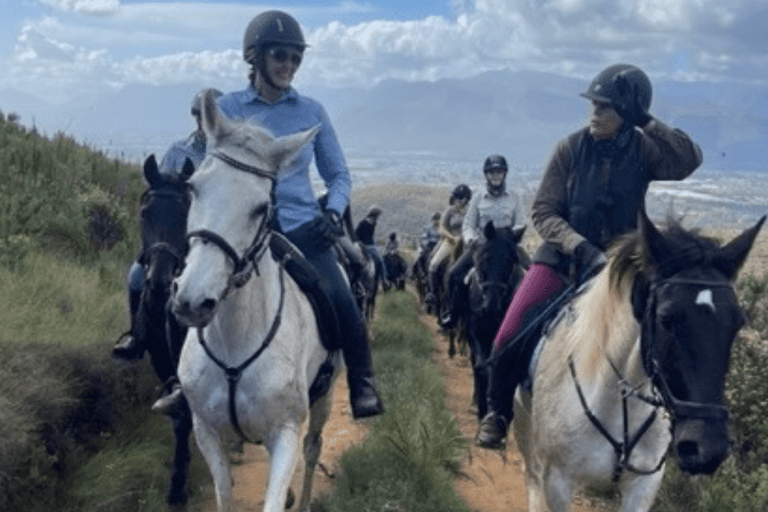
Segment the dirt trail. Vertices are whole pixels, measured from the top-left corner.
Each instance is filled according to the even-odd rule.
[[[434,317],[424,315],[419,318],[434,335],[435,342],[433,358],[446,379],[447,405],[452,412],[463,435],[468,441],[468,447],[462,457],[460,472],[466,477],[455,479],[455,489],[464,502],[475,512],[527,512],[527,495],[523,470],[524,466],[522,457],[513,441],[504,452],[482,449],[474,445],[473,441],[478,425],[478,421],[475,410],[471,407],[471,397],[473,390],[472,371],[467,357],[458,355],[451,359],[448,355],[448,339],[439,333]],[[572,509],[575,512],[605,512],[609,510],[578,496]]]
[[[475,447],[472,442],[477,426],[477,419],[470,407],[473,384],[470,366],[466,357],[458,355],[453,359],[448,358],[448,340],[439,333],[433,317],[423,315],[419,317],[434,336],[433,358],[446,379],[447,405],[454,415],[461,431],[468,440],[468,448],[462,457],[461,476],[455,480],[455,489],[473,512],[527,512],[527,498],[524,481],[522,458],[513,443],[504,454]],[[364,441],[367,431],[365,422],[353,421],[348,403],[348,390],[343,373],[337,381],[331,415],[324,429],[324,441],[320,462],[314,477],[313,500],[333,491],[336,477],[340,471],[338,464],[340,456],[348,449]],[[261,446],[246,445],[242,455],[234,455],[233,476],[236,502],[241,512],[258,512],[262,510],[268,463],[266,452]],[[601,512],[605,510],[594,505],[590,506],[581,498],[574,508],[574,512]],[[300,460],[291,488],[298,493],[303,464]],[[200,512],[216,512],[215,500],[210,500]]]

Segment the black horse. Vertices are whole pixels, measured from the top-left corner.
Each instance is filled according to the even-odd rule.
[[[409,277],[413,279],[420,303],[424,303],[424,300],[429,289],[429,263],[434,249],[437,245],[437,240],[430,240],[420,243],[419,253],[409,271]],[[431,314],[431,309],[426,312]]]
[[[189,206],[187,182],[195,168],[188,158],[179,177],[160,175],[154,155],[149,155],[144,164],[144,175],[149,185],[142,197],[140,212],[141,251],[139,260],[145,269],[145,278],[135,325],[142,344],[150,354],[152,364],[160,380],[166,385],[175,378],[178,360],[187,330],[178,323],[168,307],[172,280],[182,265],[188,249],[186,234],[187,215]],[[168,507],[173,510],[183,508],[187,500],[187,483],[190,458],[189,438],[192,428],[191,413],[185,400],[171,414],[175,438],[175,451],[172,476],[167,498]]]
[[[515,291],[523,277],[526,262],[520,261],[525,256],[518,247],[526,228],[508,228],[496,229],[491,221],[484,227],[484,241],[470,246],[474,266],[469,278],[467,311],[466,316],[466,333],[469,344],[475,383],[475,398],[480,420],[487,414],[488,362],[492,349],[493,340]]]
[[[405,280],[408,268],[407,263],[398,250],[393,250],[385,253],[383,257],[384,267],[387,279],[384,281],[390,285],[384,285],[385,291],[391,286],[402,291],[405,287]]]

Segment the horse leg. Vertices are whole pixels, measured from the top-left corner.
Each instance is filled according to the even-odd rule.
[[[322,445],[322,429],[330,414],[331,406],[331,399],[333,395],[333,388],[313,404],[310,414],[310,423],[309,428],[304,440],[304,458],[305,464],[300,502],[298,512],[310,512],[314,472],[321,453]]]
[[[560,467],[550,465],[544,480],[544,490],[547,504],[549,508],[545,508],[541,510],[550,510],[560,512],[569,512],[571,509],[571,498],[573,493],[574,487],[573,481],[568,477]],[[536,509],[529,508],[531,511]]]
[[[228,459],[223,447],[220,434],[198,416],[194,414],[193,421],[194,434],[200,451],[205,459],[213,478],[218,512],[234,512],[232,493],[232,481]]]
[[[621,512],[647,512],[651,507],[661,485],[664,473],[664,465],[659,471],[651,475],[628,475],[621,481],[620,485],[622,500]]]
[[[289,488],[295,467],[299,441],[299,426],[287,424],[271,435],[265,447],[269,453],[270,467],[263,512],[280,512],[284,509]]]
[[[187,484],[190,460],[190,454],[189,439],[192,429],[192,424],[191,413],[185,399],[182,407],[175,411],[171,420],[173,425],[175,440],[175,451],[173,469],[170,486],[167,498],[167,502],[171,510],[183,510],[188,498],[187,493]]]

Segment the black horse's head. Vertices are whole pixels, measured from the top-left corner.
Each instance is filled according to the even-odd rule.
[[[191,160],[187,159],[181,173],[177,176],[167,176],[159,172],[154,155],[150,155],[144,163],[144,174],[149,186],[142,198],[140,213],[140,228],[142,244],[141,260],[146,269],[144,286],[146,299],[151,301],[167,297],[172,279],[183,263],[188,248],[186,234],[187,215],[189,206],[188,186],[186,182],[195,170]]]
[[[636,244],[635,261],[639,269],[635,279],[633,298],[635,314],[642,325],[642,348],[644,369],[651,377],[673,419],[673,447],[682,469],[690,474],[713,473],[727,455],[730,447],[728,425],[729,413],[722,403],[732,344],[738,331],[746,321],[733,286],[738,270],[745,260],[766,217],[724,246],[685,230],[673,221],[663,234],[655,228],[645,215],[641,214]]]
[[[470,308],[474,311],[483,312],[496,316],[493,314],[503,315],[522,276],[523,271],[519,257],[518,246],[526,228],[506,228],[496,229],[490,220],[484,228],[484,235],[483,240],[475,244],[471,248],[475,273],[470,290]]]

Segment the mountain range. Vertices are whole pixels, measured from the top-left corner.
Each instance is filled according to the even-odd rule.
[[[345,151],[358,157],[404,155],[449,160],[480,161],[489,153],[502,153],[512,162],[524,166],[542,166],[557,140],[585,125],[589,104],[578,94],[587,88],[587,81],[552,74],[508,69],[460,79],[446,79],[430,82],[384,81],[371,88],[304,88],[301,92],[318,99],[328,110]],[[186,137],[194,128],[193,119],[188,115],[191,96],[207,84],[185,84],[172,86],[131,85],[107,94],[77,98],[63,105],[54,105],[16,90],[0,91],[0,110],[21,115],[21,123],[50,136],[60,131],[116,156],[138,160],[153,152],[161,156],[172,141]],[[768,86],[747,84],[661,81],[654,84],[652,114],[669,124],[682,129],[701,145],[705,155],[705,166],[720,169],[768,169]]]

